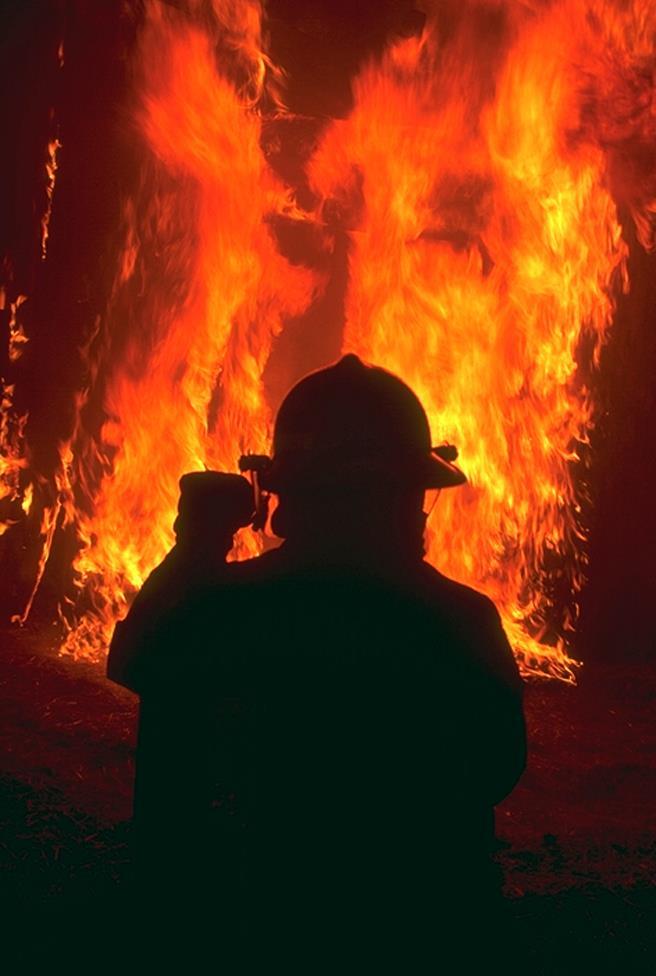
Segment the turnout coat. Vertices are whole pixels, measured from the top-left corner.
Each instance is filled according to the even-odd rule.
[[[318,958],[342,965],[345,951],[366,968],[393,956],[422,958],[455,941],[466,952],[465,930],[493,918],[500,879],[490,859],[494,838],[493,807],[510,792],[525,766],[525,735],[520,678],[496,609],[485,596],[449,580],[426,563],[369,567],[315,562],[286,546],[250,562],[229,565],[219,581],[166,592],[166,606],[156,600],[134,610],[112,647],[108,672],[142,696],[135,805],[142,880],[150,898],[194,920],[195,931],[240,955],[283,960],[309,972],[318,970]]]

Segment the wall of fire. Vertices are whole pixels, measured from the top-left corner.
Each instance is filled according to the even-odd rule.
[[[75,393],[88,379],[84,350],[109,297],[118,247],[120,201],[140,177],[140,150],[128,119],[133,80],[130,56],[140,21],[141,5],[104,0],[47,0],[4,6],[0,34],[0,104],[3,146],[0,156],[0,257],[5,296],[0,314],[0,376],[12,391],[11,416],[26,416],[31,469],[40,475],[35,487],[37,508],[53,504],[59,444],[69,438],[75,418]],[[619,298],[614,324],[592,382],[597,420],[585,453],[590,504],[583,507],[588,533],[589,563],[575,650],[585,659],[637,659],[654,651],[653,605],[656,594],[656,454],[656,257],[637,244],[632,220],[620,213],[629,249],[630,291]],[[282,177],[296,184],[307,148],[329,119],[346,116],[351,102],[350,82],[363,60],[381,49],[391,35],[414,31],[422,19],[411,3],[271,0],[268,6],[271,57],[287,69],[286,104],[302,121],[267,136],[286,143],[276,163]],[[277,368],[270,371],[270,395],[275,401],[300,374],[339,355],[345,260],[337,248],[325,269],[331,281],[321,304],[310,312],[324,327],[311,326],[315,340],[309,347],[302,339],[307,320],[287,329],[276,348]],[[5,497],[0,517],[16,523],[0,537],[2,566],[1,612],[5,619],[24,610],[37,572],[41,541]],[[74,534],[59,530],[33,610],[35,620],[50,620],[62,595],[70,591],[70,568],[76,544]],[[293,260],[318,260],[311,236],[279,230],[282,246]],[[43,260],[43,217],[48,211],[48,145],[59,139],[55,196],[48,228],[47,259]],[[85,406],[88,423],[100,423],[103,413],[102,382]],[[18,358],[9,358],[10,333],[18,328],[29,338]],[[443,4],[444,23],[448,27],[451,4]],[[19,295],[28,299],[16,309]]]

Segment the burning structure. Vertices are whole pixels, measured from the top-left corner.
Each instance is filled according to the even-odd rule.
[[[621,297],[631,286],[628,237],[649,250],[656,207],[656,10],[648,0],[548,0],[382,5],[379,23],[350,66],[352,95],[345,99],[306,63],[302,92],[283,56],[302,61],[285,37],[313,37],[311,14],[272,0],[266,13],[257,0],[147,0],[99,10],[94,37],[106,32],[105,62],[120,65],[121,93],[100,92],[95,107],[112,107],[113,183],[82,181],[83,199],[67,209],[76,192],[72,173],[92,164],[69,153],[85,143],[73,126],[70,82],[67,127],[56,98],[66,72],[94,60],[78,20],[90,17],[80,3],[62,3],[41,30],[51,76],[38,208],[26,257],[5,241],[1,302],[7,339],[0,422],[1,553],[15,579],[10,610],[24,623],[45,584],[56,594],[67,653],[98,657],[129,599],[169,546],[180,474],[206,466],[234,472],[240,453],[266,451],[273,411],[293,380],[349,350],[399,374],[417,391],[428,411],[435,441],[456,442],[470,485],[439,501],[428,524],[428,555],[444,572],[487,592],[497,604],[524,671],[573,680],[568,643],[576,625],[578,595],[586,575],[586,488],[596,371]],[[75,231],[82,226],[96,252],[71,284]],[[55,354],[57,385],[45,380],[56,333],[69,352]],[[257,551],[264,539],[244,531],[236,556]]]

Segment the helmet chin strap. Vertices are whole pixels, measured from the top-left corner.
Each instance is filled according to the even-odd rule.
[[[434,509],[442,490],[443,489],[427,489],[425,493],[424,512],[426,519],[431,515]],[[429,502],[427,512],[426,509],[426,501],[427,497]]]
[[[248,476],[253,488],[255,513],[251,524],[253,529],[257,531],[262,530],[266,524],[269,510],[269,495],[261,486],[261,475],[271,464],[271,460],[267,455],[246,454],[239,457],[239,470]]]

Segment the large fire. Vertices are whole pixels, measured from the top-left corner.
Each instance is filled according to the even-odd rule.
[[[656,8],[647,0],[572,0],[454,4],[449,19],[427,6],[424,28],[396,39],[354,79],[351,114],[325,123],[305,169],[313,203],[276,175],[263,148],[263,125],[285,122],[282,77],[264,52],[262,12],[256,0],[218,0],[167,5],[149,0],[135,53],[135,137],[143,140],[143,179],[123,208],[124,243],[108,308],[88,348],[89,376],[105,376],[105,421],[100,432],[87,430],[81,418],[91,386],[78,394],[78,427],[62,451],[58,503],[76,526],[82,548],[74,565],[81,601],[63,646],[76,655],[99,655],[133,592],[169,548],[180,474],[207,466],[234,471],[241,452],[268,450],[273,404],[267,396],[264,373],[278,338],[291,320],[301,321],[328,286],[325,271],[287,259],[273,230],[276,220],[310,228],[326,254],[345,240],[348,266],[342,348],[398,373],[417,391],[429,412],[435,442],[455,442],[470,484],[441,498],[428,523],[428,555],[443,572],[489,593],[497,604],[524,671],[572,680],[574,663],[565,651],[585,570],[584,534],[573,476],[577,453],[595,418],[584,376],[590,360],[596,363],[614,313],[613,295],[626,284],[626,252],[617,215],[618,198],[631,211],[646,245],[656,193],[623,175],[621,147],[654,137],[653,77],[644,71],[656,49]],[[26,463],[7,439],[0,472],[12,492]],[[553,605],[549,576],[556,573],[572,595],[565,608]],[[60,513],[44,513],[42,571]],[[239,539],[238,555],[257,551],[262,541],[252,532]],[[49,148],[54,181],[56,143]]]

